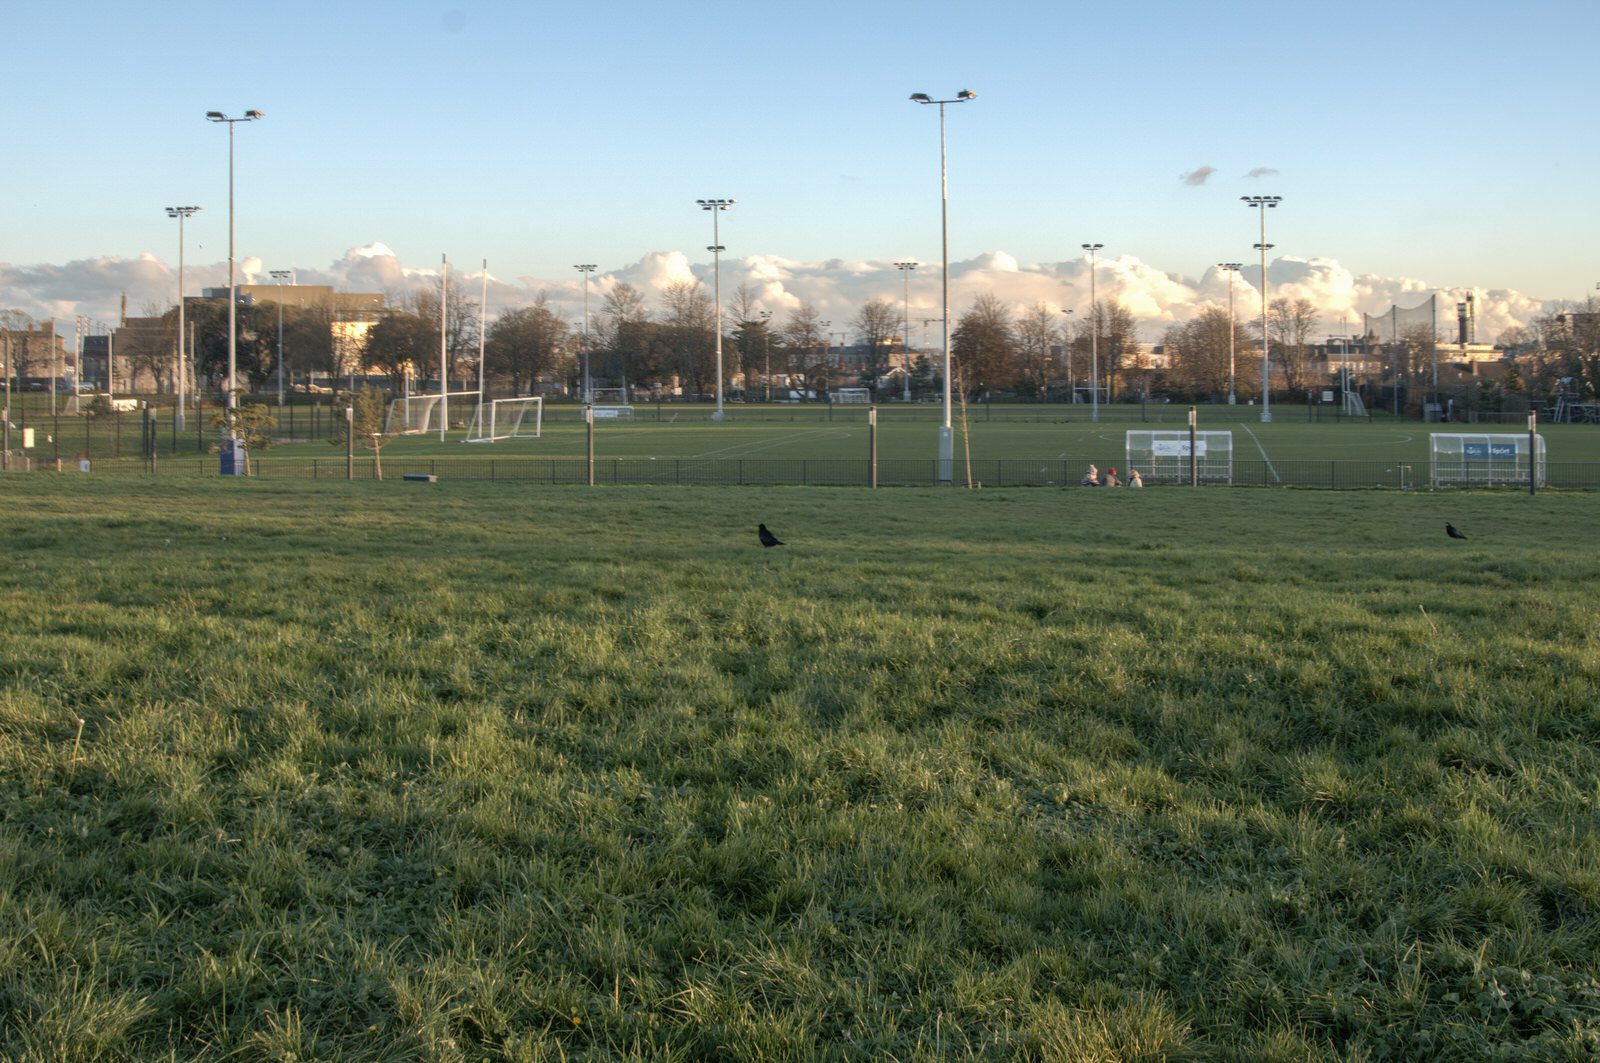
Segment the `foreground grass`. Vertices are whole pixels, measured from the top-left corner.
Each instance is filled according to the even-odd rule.
[[[1570,496],[1081,491],[532,490],[474,485],[153,483],[28,476],[0,480],[9,557],[0,586],[0,1057],[21,1059],[236,1058],[445,1059],[507,1058],[1590,1059],[1600,1050],[1600,721],[1593,499]],[[776,552],[754,546],[758,519],[792,543]],[[1474,538],[1446,540],[1445,518]]]

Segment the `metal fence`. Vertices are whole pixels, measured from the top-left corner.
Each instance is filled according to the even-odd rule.
[[[818,458],[596,458],[592,478],[597,485],[870,486],[873,465],[866,459]],[[1231,486],[1351,490],[1370,489],[1431,489],[1428,463],[1361,460],[1255,460],[1235,458]],[[443,481],[568,485],[587,485],[591,474],[585,458],[384,457],[381,463],[382,478],[398,480],[407,475],[432,475]],[[985,487],[1077,487],[1086,459],[1009,459],[973,460],[972,484]],[[251,475],[270,480],[345,479],[347,466],[344,457],[317,458],[268,455],[250,458]],[[161,458],[153,468],[138,459],[96,460],[91,465],[94,474],[190,478],[219,476],[218,458]],[[879,459],[876,480],[880,487],[940,487],[936,459]],[[1600,491],[1600,462],[1547,462],[1542,488]],[[354,459],[353,476],[360,479],[379,479],[379,464],[368,456]],[[968,483],[965,461],[952,464],[956,485]],[[1525,491],[1527,485],[1512,483],[1502,488]],[[1152,489],[1170,485],[1147,482]]]

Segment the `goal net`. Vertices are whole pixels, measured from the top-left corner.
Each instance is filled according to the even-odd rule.
[[[1125,459],[1127,473],[1138,470],[1145,483],[1187,484],[1190,479],[1190,433],[1186,430],[1128,430],[1125,436]],[[1207,431],[1195,433],[1194,454],[1199,481],[1228,484],[1232,482],[1233,462],[1232,431]]]
[[[470,443],[491,442],[508,439],[529,439],[540,438],[542,433],[542,397],[532,396],[487,401],[478,405],[464,442]]]
[[[1527,484],[1529,479],[1529,436],[1524,434],[1481,434],[1431,433],[1430,438],[1431,481],[1435,486],[1447,484]],[[1533,455],[1535,476],[1540,486],[1546,482],[1546,448],[1544,436],[1536,434]]]
[[[624,387],[590,387],[588,402],[598,406],[626,406],[630,404],[628,388]]]
[[[832,390],[833,402],[841,404],[868,404],[872,401],[870,389],[855,387],[853,388],[836,388]]]
[[[476,404],[479,396],[477,391],[451,392],[444,396],[438,394],[409,396],[392,400],[386,415],[384,431],[385,435],[401,435],[425,433],[438,430],[442,399],[447,397],[452,400],[453,409],[463,410]]]

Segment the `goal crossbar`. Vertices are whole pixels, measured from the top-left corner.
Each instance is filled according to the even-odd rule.
[[[478,405],[464,443],[484,443],[510,439],[534,439],[542,436],[542,396],[525,396],[512,398],[488,400]]]

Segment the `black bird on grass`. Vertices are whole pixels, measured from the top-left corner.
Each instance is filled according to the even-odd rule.
[[[785,545],[762,523],[758,525],[758,536],[762,546],[767,548]]]
[[[1449,522],[1445,522],[1445,529],[1448,536],[1454,539],[1459,539],[1464,540],[1468,538],[1465,534],[1460,531]]]

